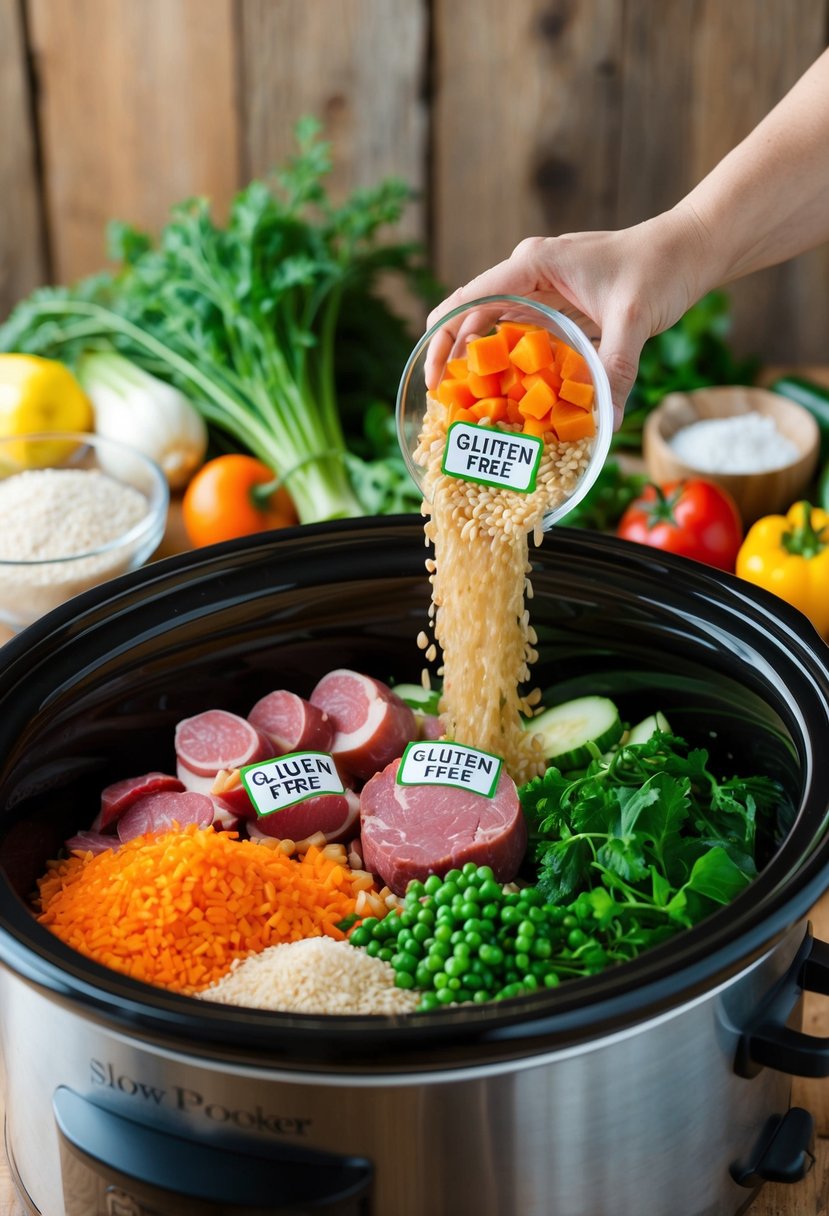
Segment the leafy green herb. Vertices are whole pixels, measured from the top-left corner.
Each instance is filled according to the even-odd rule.
[[[566,516],[564,522],[567,526],[605,531],[614,531],[626,509],[641,493],[648,483],[648,477],[644,474],[624,472],[618,461],[612,459],[605,462],[593,485],[583,499]]]
[[[71,288],[42,289],[21,304],[0,331],[0,349],[26,351],[73,362],[89,348],[112,346],[150,372],[184,390],[212,428],[265,461],[287,485],[303,522],[406,507],[409,478],[399,458],[387,464],[390,442],[359,454],[349,448],[338,398],[338,351],[360,343],[361,372],[372,368],[386,399],[393,393],[411,343],[402,324],[380,294],[389,273],[399,275],[419,297],[431,301],[436,293],[414,244],[383,244],[379,234],[399,219],[411,193],[404,183],[390,178],[371,190],[357,191],[339,207],[332,204],[321,181],[331,168],[329,145],[319,139],[319,124],[308,118],[296,126],[298,153],[276,174],[273,185],[254,180],[234,200],[226,226],[217,224],[205,199],[192,199],[175,208],[158,241],[121,223],[110,226],[111,255],[121,264],[114,273],[96,275]]]
[[[708,294],[691,307],[675,325],[647,341],[641,354],[637,378],[627,404],[623,421],[613,440],[613,448],[641,448],[644,423],[651,410],[670,392],[679,391],[687,392],[708,385],[752,384],[760,363],[756,357],[740,360],[735,357],[726,340],[730,327],[728,298],[723,292],[716,291]]]
[[[758,816],[769,822],[786,803],[779,784],[763,776],[719,780],[711,770],[706,750],[690,749],[680,737],[656,732],[647,743],[623,746],[610,756],[597,752],[582,775],[564,774],[552,767],[518,791],[530,834],[531,854],[537,866],[537,886],[550,903],[571,906],[575,901],[609,938],[605,943],[625,957],[684,927],[692,926],[718,906],[729,902],[756,876],[755,845]]]

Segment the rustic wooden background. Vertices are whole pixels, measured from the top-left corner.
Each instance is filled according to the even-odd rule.
[[[764,115],[829,41],[829,0],[418,0],[0,0],[0,317],[38,282],[71,280],[104,264],[104,224],[112,216],[153,228],[163,223],[169,204],[195,193],[211,196],[220,215],[236,187],[285,158],[297,116],[316,113],[333,142],[336,165],[330,182],[336,195],[391,173],[404,177],[420,194],[404,221],[407,232],[422,239],[440,280],[452,287],[505,255],[525,235],[629,224],[672,204]],[[829,246],[732,287],[735,347],[774,361],[824,363],[829,357]]]

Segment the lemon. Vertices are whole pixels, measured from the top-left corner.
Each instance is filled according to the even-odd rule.
[[[94,416],[91,403],[73,374],[60,362],[32,355],[9,353],[1,353],[0,358],[0,440],[36,433],[63,431],[90,432],[94,425]],[[74,447],[65,443],[22,441],[18,443],[2,443],[2,454],[5,459],[27,467],[43,466],[58,463],[70,454]]]

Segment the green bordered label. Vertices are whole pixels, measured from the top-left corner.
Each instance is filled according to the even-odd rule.
[[[503,761],[500,757],[474,748],[447,742],[412,742],[406,748],[401,759],[396,778],[397,783],[404,786],[419,785],[450,786],[469,790],[487,797],[492,797],[497,786]]]
[[[449,426],[441,470],[446,474],[464,480],[525,493],[532,492],[535,488],[537,474],[543,451],[543,440],[537,437],[502,431],[489,427],[456,422]]]
[[[268,761],[242,767],[240,771],[241,779],[259,817],[266,816],[287,808],[312,797],[345,793],[344,786],[333,759],[329,754],[313,751],[305,751],[288,754]]]

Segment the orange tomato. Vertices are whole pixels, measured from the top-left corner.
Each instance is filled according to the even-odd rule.
[[[269,496],[262,490],[277,479],[273,470],[255,457],[243,454],[228,454],[210,460],[199,469],[188,484],[182,500],[182,514],[184,526],[191,544],[196,547],[228,540],[266,530],[294,525],[299,521],[290,495],[281,487]]]

